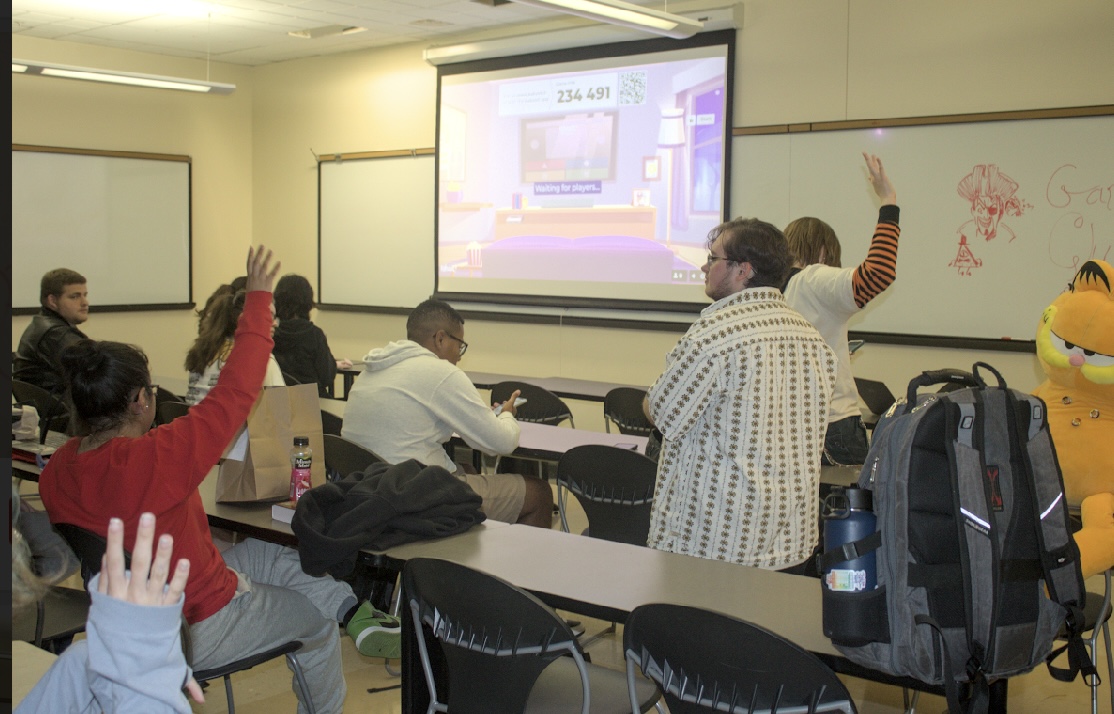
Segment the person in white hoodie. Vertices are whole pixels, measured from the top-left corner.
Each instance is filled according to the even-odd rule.
[[[443,446],[456,432],[470,447],[492,455],[507,455],[518,446],[519,426],[514,418],[516,391],[498,413],[484,403],[471,381],[457,365],[469,346],[464,340],[464,318],[446,302],[426,300],[412,311],[407,321],[407,339],[390,343],[385,347],[371,350],[363,359],[364,369],[354,384],[345,409],[342,437],[373,451],[391,465],[413,459],[427,466],[441,466],[466,482],[483,499],[482,510],[489,519],[551,528],[553,499],[551,487],[539,478],[514,474],[469,474],[452,460]]]

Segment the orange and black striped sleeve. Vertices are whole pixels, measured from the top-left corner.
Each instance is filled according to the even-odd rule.
[[[880,208],[878,223],[865,259],[856,269],[852,277],[853,296],[857,307],[862,308],[871,300],[886,289],[896,279],[896,267],[898,240],[900,235],[899,220],[899,208],[895,205],[885,205]]]

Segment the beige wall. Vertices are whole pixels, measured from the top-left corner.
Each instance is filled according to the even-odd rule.
[[[253,69],[218,66],[211,78],[239,85],[230,97],[180,97],[171,92],[145,92],[13,76],[13,142],[184,153],[194,158],[194,295],[202,300],[219,282],[241,272],[242,252],[249,239],[275,246],[287,272],[300,272],[316,283],[317,174],[314,154],[434,146],[436,71],[421,61],[422,44],[277,64]],[[1029,109],[1114,103],[1109,77],[1114,64],[1108,41],[1114,29],[1114,4],[1106,0],[998,0],[897,3],[887,0],[749,0],[737,46],[735,126]],[[463,366],[476,370],[647,383],[656,376],[677,334],[472,321],[466,327],[471,348]],[[1000,367],[1013,386],[1031,390],[1042,378],[1034,357],[1022,354],[870,345],[854,357],[856,373],[886,381],[896,393],[920,369],[969,365],[978,358]],[[135,341],[149,350],[157,379],[182,379],[180,364],[195,327],[190,315],[164,312],[133,315],[94,315],[88,324],[91,336]],[[205,76],[201,63],[12,36],[14,56],[148,72]],[[326,312],[316,315],[337,355],[359,358],[371,347],[403,335],[402,317]],[[598,405],[574,405],[579,427],[601,428]],[[392,255],[384,255],[379,263],[367,266],[367,280],[390,268]],[[27,320],[14,318],[13,349]],[[917,167],[890,167],[895,179]]]

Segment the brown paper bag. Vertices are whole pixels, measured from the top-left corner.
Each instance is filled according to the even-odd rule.
[[[288,498],[291,472],[290,454],[295,436],[308,436],[313,455],[310,480],[314,486],[326,483],[322,426],[317,384],[305,384],[293,386],[264,388],[253,407],[246,424],[246,452],[235,447],[237,440],[245,437],[242,429],[220,463],[216,488],[216,500],[222,503],[284,500]]]

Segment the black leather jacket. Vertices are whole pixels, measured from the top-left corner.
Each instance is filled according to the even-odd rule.
[[[34,384],[58,395],[64,390],[64,380],[57,358],[62,350],[81,339],[85,339],[86,335],[63,319],[59,314],[43,306],[39,314],[35,316],[22,335],[13,363],[12,377],[17,380]]]

